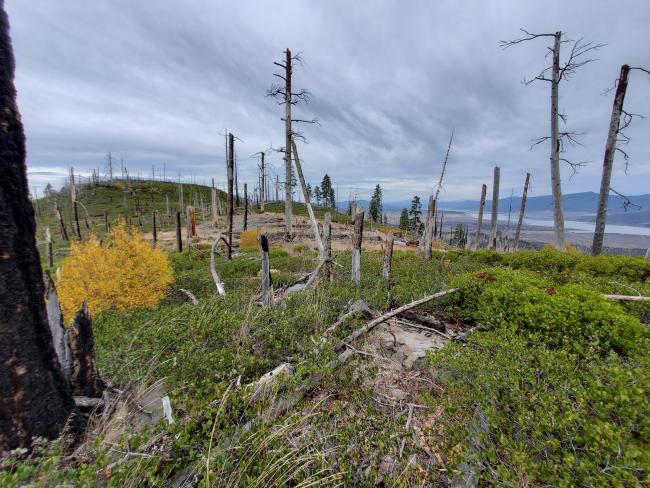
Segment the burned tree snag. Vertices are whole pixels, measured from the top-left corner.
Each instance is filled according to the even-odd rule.
[[[330,212],[326,212],[324,216],[323,223],[323,236],[324,256],[326,260],[324,267],[324,271],[326,279],[333,281],[334,275],[333,277],[331,258],[332,260],[331,233],[332,233],[331,216]]]
[[[233,181],[234,163],[233,159],[234,143],[234,138],[233,134],[229,133],[228,138],[227,165],[227,221],[228,243],[227,258],[232,260],[232,250],[233,216]]]
[[[268,308],[272,305],[273,293],[271,283],[271,279],[269,259],[269,248],[267,236],[262,233],[258,238],[259,248],[260,246],[261,260],[262,286],[261,301],[263,308]]]
[[[55,207],[55,212],[57,220],[59,224],[59,228],[61,237],[62,240],[67,241],[69,240],[68,234],[63,219],[60,207],[59,208],[58,202]]]
[[[267,196],[266,193],[266,189],[265,184],[266,186],[265,165],[265,153],[261,151],[260,164],[260,201],[261,213],[265,213],[265,204]]]
[[[247,183],[244,183],[244,205],[243,226],[243,231],[247,230],[248,223],[248,219],[249,205],[248,198]]]
[[[105,232],[108,234],[110,231],[110,225],[108,215],[108,210],[105,210],[104,213],[105,228]]]
[[[154,210],[152,216],[152,228],[153,246],[156,247],[157,241],[157,223],[156,216],[157,212],[158,211]]]
[[[434,227],[433,222],[435,218],[436,206],[436,201],[432,195],[430,195],[428,204],[427,217],[425,228],[425,233],[423,237],[423,251],[424,259],[431,260],[432,254],[433,228]]]
[[[493,190],[492,201],[491,226],[490,243],[489,245],[491,250],[496,250],[497,242],[498,215],[499,199],[500,171],[499,166],[495,166],[494,171]]]
[[[176,231],[177,251],[181,253],[183,249],[182,242],[181,218],[181,212],[177,210],[176,215]]]
[[[48,267],[53,267],[53,247],[52,238],[49,227],[45,227],[45,242],[46,252]]]
[[[48,323],[52,337],[52,341],[60,366],[65,378],[69,383],[71,374],[71,355],[68,338],[66,335],[66,331],[63,326],[63,319],[60,304],[54,283],[47,271],[44,276],[46,292],[46,308]]]
[[[530,173],[527,173],[523,192],[522,197],[520,210],[516,229],[515,234],[513,246],[513,250],[517,250],[520,237],[521,229],[523,222],[524,217],[527,198],[527,193],[529,185],[530,177]]]
[[[606,144],[598,205],[597,209],[596,222],[593,242],[592,247],[592,255],[596,256],[602,252],[605,230],[608,201],[615,152],[617,140],[619,134],[621,114],[623,110],[624,100],[628,83],[628,78],[630,67],[627,65],[622,65],[614,99],[608,135]]]
[[[71,357],[71,371],[70,382],[73,393],[78,396],[96,397],[101,397],[106,385],[99,375],[95,362],[94,340],[91,320],[88,309],[88,303],[84,301],[82,307],[77,313],[68,334]]]
[[[211,202],[212,222],[214,226],[216,226],[218,218],[217,196],[217,192],[215,187],[214,184],[214,179],[212,179],[211,196]]]
[[[474,248],[475,250],[480,248],[481,240],[481,235],[483,216],[486,197],[487,186],[483,183],[482,188],[480,202],[478,215],[477,228],[476,232]]]
[[[386,238],[384,253],[383,266],[383,270],[382,275],[385,280],[390,280],[392,262],[392,258],[394,241],[394,237],[391,235]]]
[[[52,440],[59,435],[75,409],[73,397],[59,365],[53,345],[46,313],[43,278],[35,237],[36,227],[33,208],[30,201],[26,175],[24,132],[16,102],[16,92],[13,81],[15,64],[9,33],[9,25],[4,3],[0,3],[0,103],[3,108],[0,112],[0,221],[0,275],[2,282],[0,295],[0,452],[22,447],[31,448],[32,437],[39,436]]]
[[[299,158],[295,141],[291,140],[291,146],[298,175],[304,197],[305,203],[314,235],[321,259],[325,258],[324,246],[321,239],[317,221],[314,214],[310,201],[310,199]]]
[[[80,228],[78,213],[78,205],[76,200],[75,199],[72,203],[73,207],[74,229],[77,237],[80,241],[82,238]]]
[[[360,285],[361,275],[361,249],[363,233],[364,210],[361,206],[357,211],[354,217],[354,232],[352,242],[353,246],[352,251],[352,280],[356,285]]]
[[[292,238],[292,177],[291,152],[292,132],[291,124],[292,88],[291,80],[292,74],[292,60],[291,51],[287,48],[285,54],[285,90],[284,94],[285,114],[285,215],[286,237],[288,240]]]

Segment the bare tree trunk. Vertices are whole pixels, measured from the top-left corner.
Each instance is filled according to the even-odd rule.
[[[483,216],[484,208],[485,204],[487,187],[485,183],[482,186],[480,203],[478,215],[477,227],[474,248],[475,250],[480,248],[481,240],[481,235]]]
[[[104,212],[105,230],[105,232],[107,235],[110,231],[110,226],[108,216],[108,211],[106,208]]]
[[[392,258],[394,242],[394,238],[392,235],[388,235],[386,240],[384,254],[383,266],[383,270],[382,275],[385,280],[390,280],[392,262]]]
[[[286,57],[285,61],[286,65],[285,74],[285,213],[286,239],[291,239],[292,235],[292,201],[291,172],[292,174],[291,155],[292,150],[291,147],[292,138],[291,117],[291,90],[292,62],[291,51],[287,48],[285,53]]]
[[[454,128],[452,131],[449,142],[444,161],[439,181],[437,187],[434,199],[437,203],[445,172],[449,154],[454,134]]]
[[[82,238],[80,230],[80,227],[78,213],[78,207],[77,202],[75,199],[72,203],[73,207],[73,214],[75,230],[78,239],[81,240]]]
[[[60,208],[58,204],[58,202],[55,207],[55,212],[57,220],[59,224],[59,228],[61,237],[62,240],[67,241],[69,240],[68,234],[65,226]]]
[[[275,188],[275,201],[278,202],[279,200],[279,178],[277,174],[276,173]]]
[[[309,215],[312,228],[321,259],[325,259],[325,253],[323,244],[321,239],[317,221],[312,208],[300,162],[295,141],[291,140],[291,145],[295,164],[305,200],[305,204]]]
[[[75,395],[91,397],[97,398],[102,396],[105,385],[99,374],[95,362],[94,340],[91,320],[89,314],[87,302],[84,301],[81,309],[77,313],[69,332],[67,333],[71,355],[71,373],[70,382],[72,390]]]
[[[436,201],[432,194],[429,198],[427,214],[427,218],[425,226],[425,232],[423,238],[424,260],[431,260],[432,254],[433,227],[433,221],[435,218],[436,205]]]
[[[592,246],[592,255],[599,255],[602,251],[605,230],[608,201],[616,144],[619,131],[621,115],[628,82],[629,69],[629,65],[622,65],[614,100],[604,158],[599,198],[596,219],[594,238]]]
[[[211,196],[211,203],[212,219],[212,223],[216,226],[218,219],[217,197],[217,193],[216,189],[214,185],[214,179],[212,179]]]
[[[48,267],[52,267],[53,265],[53,247],[52,238],[49,227],[45,227],[45,242]]]
[[[0,4],[0,100],[3,109],[0,113],[0,219],[0,275],[2,282],[0,295],[0,452],[22,447],[30,448],[34,435],[52,439],[57,437],[75,409],[74,400],[59,365],[53,345],[45,308],[43,277],[35,237],[36,227],[33,208],[29,200],[25,160],[25,141],[23,128],[16,103],[16,93],[14,85],[14,61],[9,32],[8,19],[4,9],[4,4]]]
[[[500,168],[495,166],[494,171],[493,191],[492,200],[492,211],[491,224],[490,245],[490,249],[496,250],[496,242],[498,223],[499,192],[500,178]]]
[[[324,269],[325,277],[331,281],[333,281],[332,263],[330,261],[332,259],[331,236],[331,232],[332,228],[331,223],[331,215],[329,211],[324,214],[323,227],[323,236],[324,256],[328,261],[325,262]]]
[[[193,228],[193,214],[194,210],[192,206],[188,205],[186,208],[186,239],[187,237],[186,246],[189,254],[191,248],[191,240],[194,235]]]
[[[269,249],[267,235],[261,234],[258,238],[261,256],[262,287],[261,300],[263,308],[268,308],[272,305],[273,293],[271,285],[271,279],[269,259]]]
[[[244,183],[244,205],[243,226],[243,230],[245,231],[247,230],[248,222],[248,214],[249,208],[248,200],[247,183]]]
[[[228,192],[227,197],[227,222],[228,236],[227,257],[230,261],[232,258],[232,244],[233,222],[233,179],[234,163],[233,159],[234,143],[234,137],[230,132],[228,135],[228,141],[227,174],[227,188]]]
[[[266,193],[266,189],[265,164],[265,156],[264,152],[261,152],[260,171],[260,201],[261,213],[265,212]]]
[[[157,211],[155,210],[153,211],[152,220],[152,226],[153,242],[153,246],[156,247],[157,241],[157,222],[156,217]]]
[[[177,251],[181,253],[183,249],[182,242],[181,219],[181,214],[180,210],[176,212],[176,231]]]
[[[527,174],[524,187],[519,215],[515,234],[513,246],[513,250],[517,250],[520,237],[521,229],[524,217],[526,204],[528,187],[529,187],[530,173]]]
[[[171,216],[170,211],[169,202],[169,198],[167,194],[166,196],[166,214],[168,218]]]
[[[558,124],[558,96],[560,77],[560,56],[561,32],[555,32],[553,55],[551,102],[551,177],[554,212],[554,220],[556,239],[556,245],[559,251],[565,251],[564,221],[559,154],[560,146]]]
[[[361,249],[363,233],[364,210],[363,207],[359,207],[354,217],[354,228],[352,256],[352,280],[356,285],[360,285],[361,275]]]

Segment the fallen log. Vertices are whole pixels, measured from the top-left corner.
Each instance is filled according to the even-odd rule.
[[[188,299],[189,299],[194,306],[198,306],[199,305],[199,301],[198,300],[192,292],[188,290],[180,288],[178,291],[186,295]]]
[[[644,296],[631,296],[623,295],[609,294],[605,294],[604,297],[606,300],[613,301],[628,301],[633,302],[637,301],[639,302],[646,301],[650,301],[650,297]]]
[[[337,321],[325,330],[324,335],[331,334],[334,330],[340,326],[349,318],[359,313],[362,313],[364,317],[373,317],[377,314],[372,311],[367,303],[363,300],[357,300],[349,307],[348,311],[340,316]]]
[[[418,313],[412,310],[407,310],[399,314],[402,317],[408,320],[429,326],[430,327],[435,329],[445,331],[445,324],[440,320],[430,316]]]

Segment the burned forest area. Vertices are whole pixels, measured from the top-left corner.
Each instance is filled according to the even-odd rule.
[[[650,64],[637,64],[643,56],[614,57],[616,70],[599,75],[612,84],[597,97],[598,134],[579,132],[587,109],[571,98],[572,83],[598,91],[589,78],[615,38],[580,38],[579,21],[566,31],[520,28],[520,16],[504,21],[480,49],[510,69],[498,75],[534,108],[525,114],[547,132],[508,139],[518,162],[481,156],[478,129],[437,115],[435,143],[411,144],[400,124],[417,136],[432,126],[407,119],[419,109],[402,104],[421,80],[406,74],[429,69],[396,61],[393,85],[370,99],[375,120],[366,123],[358,103],[339,98],[362,65],[336,66],[323,82],[309,74],[322,69],[324,57],[300,46],[300,36],[290,36],[293,48],[280,47],[272,26],[266,46],[259,36],[233,36],[241,18],[219,33],[198,32],[214,12],[204,1],[157,9],[99,1],[68,52],[50,38],[56,62],[84,68],[72,75],[66,67],[35,63],[42,45],[28,22],[53,14],[48,31],[70,36],[52,22],[84,7],[76,0],[40,8],[0,0],[0,397],[0,486],[267,487],[355,486],[444,487],[515,486],[646,486],[650,485],[650,237],[643,215],[647,195],[632,196],[644,171],[644,137],[630,136],[650,127],[639,111],[650,94]],[[97,43],[91,31],[102,16],[125,21],[109,41]],[[334,8],[299,2],[311,29]],[[159,127],[132,113],[164,98]],[[238,73],[233,86],[213,72],[193,73],[194,61]],[[98,77],[84,78],[103,61],[85,59],[82,35],[108,63]],[[381,105],[392,96],[405,111],[388,120]],[[164,72],[183,72],[183,89],[172,93]],[[434,91],[417,95],[444,106],[455,98]],[[370,35],[394,1],[384,0],[366,35]],[[205,118],[180,105],[190,101],[220,118]],[[148,33],[140,44],[126,44],[128,30]],[[599,159],[591,166],[582,161],[582,151],[594,150]],[[290,7],[281,4],[261,18],[276,19]],[[114,106],[94,94],[94,88],[115,94]],[[452,72],[436,85],[452,94]],[[580,177],[599,191],[578,193]],[[246,65],[251,46],[264,61]],[[404,6],[415,26],[420,6]],[[325,59],[341,64],[355,58],[331,54]],[[171,40],[164,48],[153,44],[165,31]],[[342,36],[332,52],[355,44]],[[538,73],[520,82],[522,66]],[[430,45],[438,36],[431,32],[417,41]],[[84,82],[66,87],[64,80],[78,76]],[[415,164],[419,152],[427,152],[424,166]],[[206,60],[205,45],[219,54]],[[198,135],[194,129],[205,122],[210,128]],[[624,234],[631,221],[639,234]],[[54,68],[46,84],[38,77]],[[386,45],[386,64],[395,51]],[[302,85],[316,81],[314,93]],[[565,106],[579,116],[569,120]]]

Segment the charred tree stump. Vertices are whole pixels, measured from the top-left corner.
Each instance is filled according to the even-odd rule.
[[[267,236],[262,233],[258,238],[259,248],[260,246],[261,260],[262,286],[261,298],[262,308],[268,308],[272,306],[273,294],[270,270],[269,255],[269,248]]]
[[[16,102],[16,91],[13,83],[15,66],[9,31],[9,25],[4,3],[0,3],[0,101],[3,108],[0,112],[0,215],[0,274],[2,282],[0,289],[0,387],[0,452],[21,447],[31,448],[32,437],[38,436],[53,439],[59,436],[75,409],[74,400],[59,365],[53,345],[45,308],[43,276],[35,239],[36,227],[33,208],[30,201],[26,175],[24,132]]]
[[[101,397],[105,388],[105,384],[99,375],[95,362],[94,340],[91,320],[88,309],[88,305],[85,300],[83,305],[76,315],[72,325],[67,334],[69,342],[71,362],[71,370],[70,383],[73,393],[78,396],[94,397],[95,398]]]
[[[364,210],[361,206],[357,211],[354,217],[354,231],[353,238],[352,261],[352,280],[356,285],[360,285],[361,275],[361,249],[363,233]]]
[[[180,211],[176,211],[176,231],[177,251],[181,253],[183,249],[182,242],[181,218],[181,214]]]

